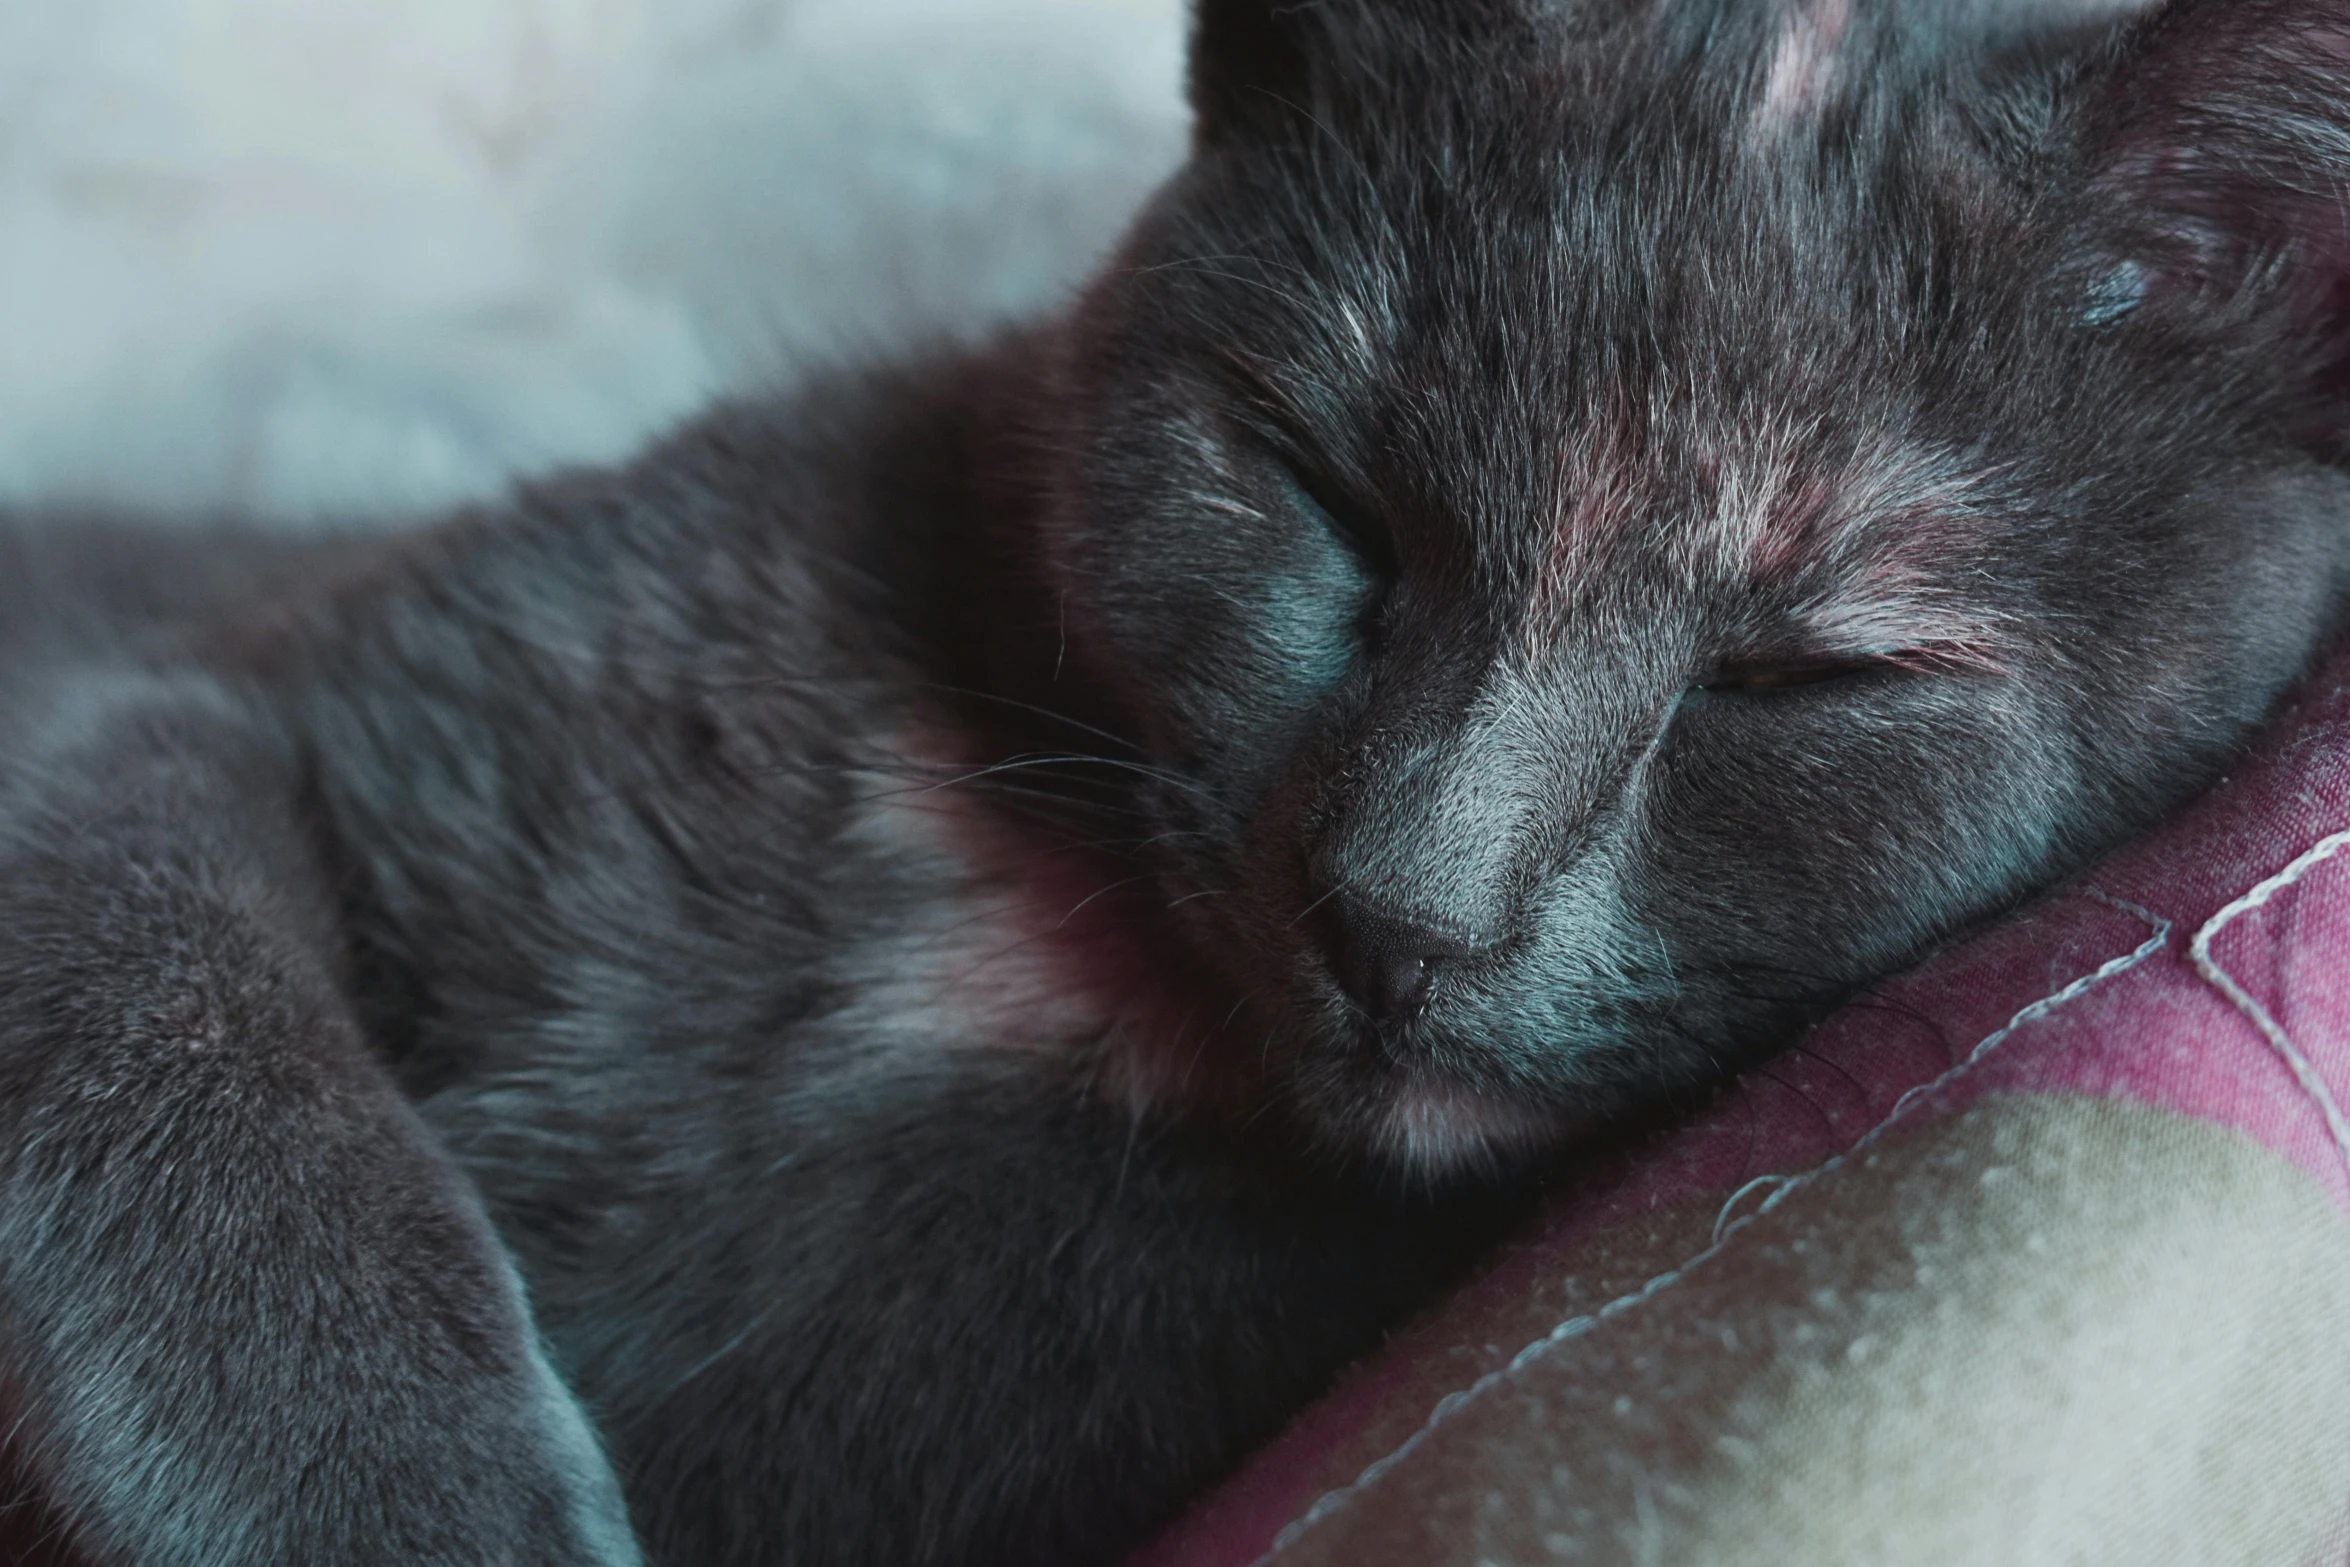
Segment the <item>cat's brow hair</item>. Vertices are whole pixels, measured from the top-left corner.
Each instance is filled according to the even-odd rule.
[[[1761,520],[1749,558],[1758,575],[1793,572],[1815,562],[1828,564],[1827,585],[1804,606],[1800,622],[1822,651],[1889,656],[1918,665],[1992,673],[2005,669],[2016,628],[1954,580],[1953,564],[1971,557],[1993,525],[1990,477],[1958,456],[1894,438],[1804,493],[1813,506],[1782,521]]]
[[[1959,599],[1937,570],[1981,533],[1990,504],[1983,476],[1962,458],[1889,430],[1866,435],[1837,452],[1821,437],[1822,422],[1780,412],[1720,434],[1680,429],[1678,464],[1657,462],[1654,431],[1674,428],[1670,419],[1619,414],[1593,421],[1560,445],[1549,550],[1538,570],[1525,621],[1525,649],[1532,656],[1561,637],[1567,620],[1594,589],[1619,577],[1625,544],[1657,536],[1674,575],[1689,586],[1767,584],[1819,578],[1802,620],[1824,651],[1883,652],[1937,649],[1934,661],[1985,669],[2001,666],[1999,624]],[[1671,469],[1683,473],[1687,491],[1674,495],[1657,476]],[[1659,518],[1678,518],[1660,531]]]

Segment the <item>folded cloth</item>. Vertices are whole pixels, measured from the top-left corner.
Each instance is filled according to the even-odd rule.
[[[2091,874],[1857,1000],[1698,1116],[1583,1181],[1488,1275],[1352,1375],[1132,1567],[1475,1567],[1487,1563],[2151,1567],[2340,1567],[2350,1555],[2350,917],[2350,650],[2335,658],[2209,798]]]

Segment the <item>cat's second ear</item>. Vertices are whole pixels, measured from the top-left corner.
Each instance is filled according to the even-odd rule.
[[[2350,7],[2341,0],[2174,0],[2130,32],[2084,84],[2093,95],[2083,129],[2092,193],[2114,229],[2108,243],[2119,266],[2098,309],[2117,314],[2148,305],[2207,317],[2244,315],[2287,322],[2321,374],[2350,375]]]
[[[1310,66],[1304,34],[1312,24],[1311,7],[1294,0],[1195,0],[1188,84],[1202,143],[1227,137],[1244,124],[1265,118],[1274,108],[1302,103],[1310,88]]]

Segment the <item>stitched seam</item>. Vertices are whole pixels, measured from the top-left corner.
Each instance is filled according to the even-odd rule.
[[[2195,969],[2242,1013],[2292,1072],[2300,1087],[2321,1113],[2346,1172],[2350,1176],[2350,1127],[2324,1078],[2263,1005],[2248,993],[2212,956],[2211,947],[2218,934],[2229,925],[2266,905],[2274,896],[2350,846],[2350,829],[2325,837],[2282,870],[2219,911],[2195,936],[2188,950]]]
[[[1249,1567],[1265,1567],[1306,1535],[1313,1527],[1381,1480],[1461,1408],[1517,1374],[1556,1347],[1649,1300],[1724,1249],[1731,1237],[1766,1214],[1797,1190],[1837,1170],[1899,1123],[1914,1103],[1962,1077],[2020,1029],[2043,1018],[2098,985],[2144,963],[2167,947],[2173,922],[2137,905],[2086,887],[2086,895],[2146,922],[2155,931],[2145,942],[2019,1010],[1941,1075],[1902,1094],[1886,1115],[1845,1151],[1802,1173],[1761,1177],[1740,1187],[1725,1204],[1709,1245],[1686,1261],[1594,1311],[1560,1322],[1546,1335],[1527,1344],[1503,1366],[1444,1396],[1405,1441],[1367,1466],[1353,1481],[1323,1494],[1304,1513],[1286,1525]],[[1744,1196],[1767,1183],[1777,1187],[1752,1213],[1728,1220],[1729,1213]]]

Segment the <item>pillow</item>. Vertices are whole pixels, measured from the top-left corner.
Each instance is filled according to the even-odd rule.
[[[2191,811],[2089,875],[1857,1000],[1696,1117],[1574,1184],[1533,1234],[1484,1277],[1349,1378],[1131,1567],[1471,1567],[1490,1562],[2014,1566],[2021,1563],[2306,1567],[2350,1556],[2350,837],[2350,655],[2338,655],[2228,779]]]

